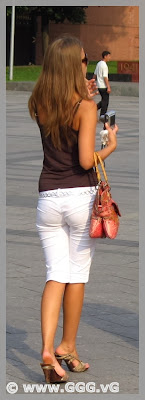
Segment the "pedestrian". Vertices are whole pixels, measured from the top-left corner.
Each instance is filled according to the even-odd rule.
[[[98,80],[97,81],[98,90],[101,96],[101,101],[97,104],[97,108],[99,110],[100,108],[100,117],[106,113],[107,111],[108,106],[109,102],[109,95],[111,91],[111,90],[108,77],[108,69],[107,62],[110,61],[111,55],[112,54],[108,51],[103,51],[102,53],[102,57],[101,61],[98,62],[95,69],[93,77],[93,78]]]
[[[96,192],[97,179],[94,169],[94,157],[96,126],[97,119],[96,110],[96,104],[89,94],[86,81],[87,64],[88,60],[81,43],[77,38],[67,36],[56,39],[48,48],[45,55],[41,74],[29,100],[29,109],[31,117],[37,121],[40,131],[44,156],[42,170],[39,181],[39,195],[37,209],[37,227],[44,252],[46,264],[46,282],[43,293],[41,305],[42,359],[41,367],[44,373],[46,382],[64,382],[68,380],[68,376],[60,364],[64,359],[70,371],[81,372],[89,369],[89,363],[80,361],[76,347],[76,339],[83,303],[85,283],[88,282],[90,266],[95,248],[96,240],[89,237],[89,227],[92,208]],[[117,144],[116,135],[118,128],[115,124],[113,131],[108,125],[109,135],[108,147],[98,152],[103,160],[115,150]],[[63,333],[61,342],[54,352],[54,341],[61,305],[63,301]]]

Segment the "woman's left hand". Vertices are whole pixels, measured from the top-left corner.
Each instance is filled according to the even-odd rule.
[[[91,98],[99,94],[98,88],[96,83],[95,79],[87,80],[85,77],[85,80],[88,92],[89,97]]]

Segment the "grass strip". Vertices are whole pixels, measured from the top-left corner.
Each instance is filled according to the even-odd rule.
[[[36,81],[38,78],[40,74],[42,67],[42,66],[31,65],[29,66],[14,66],[13,71],[13,81],[23,81],[21,82],[30,81]],[[109,73],[117,73],[117,61],[109,61],[108,64]],[[90,61],[88,65],[87,72],[89,72],[93,73],[94,72],[97,61]],[[9,81],[9,67],[6,67],[6,81]]]

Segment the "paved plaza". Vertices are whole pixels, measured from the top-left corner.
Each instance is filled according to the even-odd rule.
[[[106,168],[111,185],[113,197],[118,204],[122,214],[118,236],[115,240],[103,239],[96,240],[96,247],[95,256],[92,264],[89,282],[86,286],[84,303],[80,325],[77,337],[77,346],[80,359],[90,363],[90,369],[82,374],[69,372],[70,381],[75,383],[80,382],[94,382],[98,391],[102,392],[102,387],[113,382],[119,382],[119,394],[136,394],[139,390],[138,376],[139,372],[138,349],[138,219],[138,163],[139,159],[138,146],[139,135],[138,116],[138,97],[110,95],[109,110],[116,109],[116,121],[119,126],[117,150],[106,160]],[[40,307],[41,296],[45,281],[45,266],[43,254],[35,226],[37,200],[38,196],[38,180],[42,165],[42,153],[39,129],[29,116],[27,105],[30,92],[19,91],[7,91],[7,382],[15,382],[18,386],[18,393],[24,394],[23,384],[44,384],[44,379],[40,367],[41,358],[40,354],[41,348]],[[56,345],[58,344],[62,333],[62,311],[61,313],[56,338]],[[100,122],[97,127],[96,144],[96,149],[100,148],[100,140],[99,133],[102,127]],[[65,385],[61,384],[61,390],[65,390]],[[99,102],[99,96],[94,99]]]

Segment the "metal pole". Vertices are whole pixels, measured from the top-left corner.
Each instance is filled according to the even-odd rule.
[[[9,79],[12,80],[13,78],[13,71],[14,55],[14,43],[15,27],[15,6],[12,6],[11,24],[11,31],[10,48],[10,72]]]

